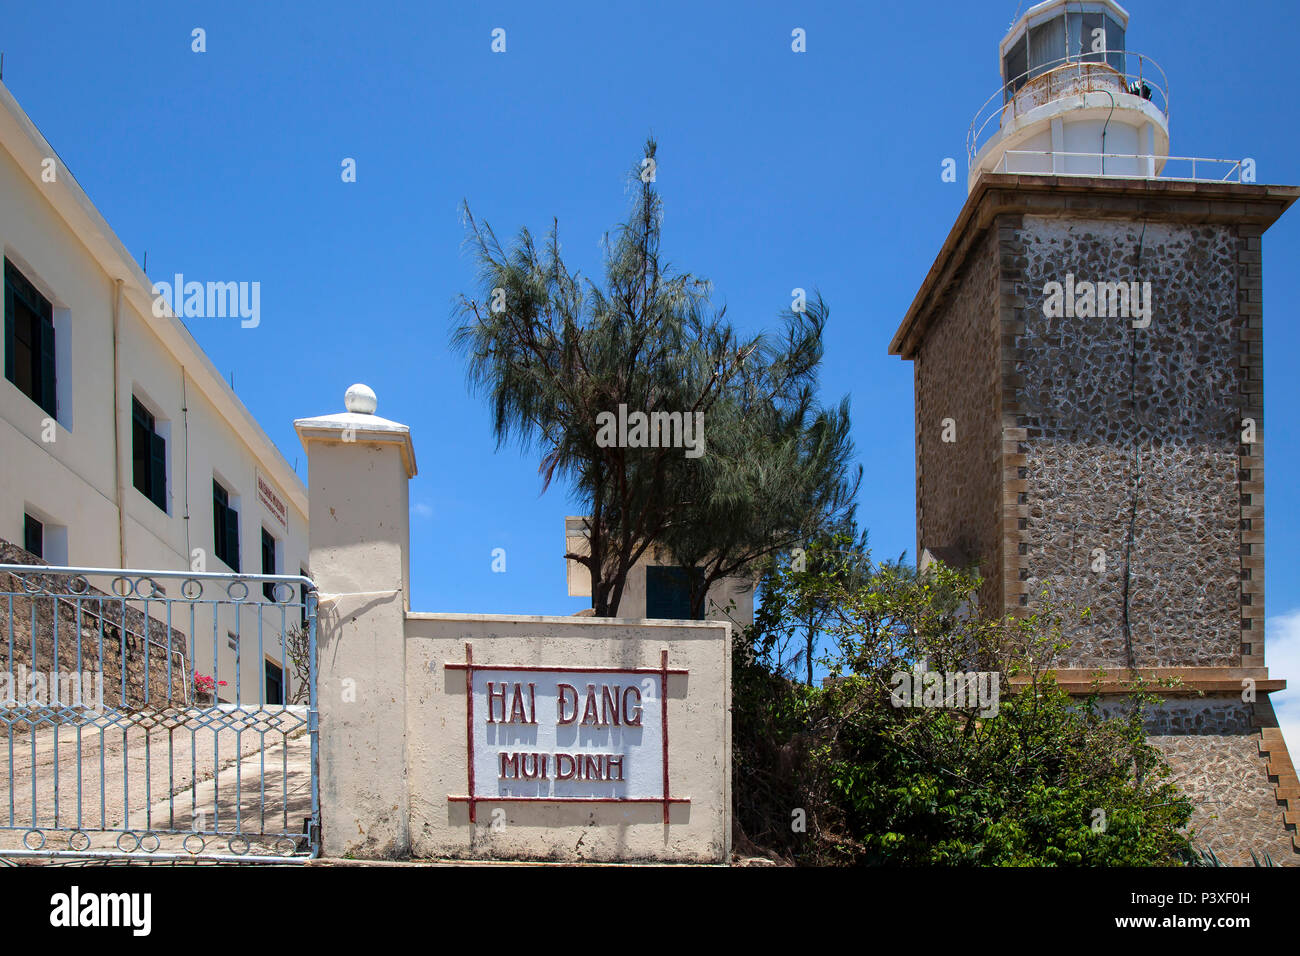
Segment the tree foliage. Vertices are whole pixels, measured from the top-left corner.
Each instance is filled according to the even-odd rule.
[[[691,580],[692,611],[701,616],[708,587],[723,577],[751,574],[763,559],[840,521],[851,509],[860,474],[851,472],[848,403],[822,408],[815,395],[827,309],[821,297],[782,314],[783,334],[741,335],[713,305],[709,282],[676,270],[661,257],[662,204],[655,185],[638,160],[631,181],[636,195],[629,220],[605,238],[604,283],[600,286],[568,268],[561,256],[557,223],[540,244],[526,228],[507,249],[465,208],[469,245],[479,264],[480,296],[459,298],[453,344],[466,356],[470,386],[487,396],[498,447],[513,441],[540,454],[543,489],[558,477],[567,480],[586,510],[588,550],[565,554],[591,573],[593,609],[598,616],[616,615],[630,569],[646,554],[700,570]],[[630,412],[700,414],[704,423],[704,454],[688,458],[681,447],[624,447],[600,442],[598,417],[616,413],[622,405]],[[654,160],[658,149],[652,139],[645,146],[646,159]]]
[[[805,683],[812,687],[817,643],[835,608],[833,595],[840,589],[860,587],[871,573],[867,532],[858,530],[851,515],[838,528],[772,557],[764,563],[758,582],[758,592],[761,599],[755,620],[754,639],[759,642],[757,653],[776,674],[793,677],[798,669],[803,669]]]
[[[733,670],[733,718],[737,824],[752,845],[798,862],[824,864],[1037,865],[1178,865],[1189,857],[1190,804],[1170,782],[1162,755],[1145,740],[1142,713],[1154,698],[1145,690],[1130,696],[1122,713],[1104,709],[1098,697],[1076,701],[1055,684],[1051,670],[1068,610],[1044,602],[1042,611],[1023,619],[983,620],[965,605],[979,583],[973,575],[938,565],[922,573],[900,563],[873,565],[859,583],[823,577],[787,577],[779,602],[798,609],[815,596],[833,608],[826,621],[830,678],[822,689],[796,684],[774,670],[772,631],[783,622],[762,615],[737,642]],[[955,673],[979,669],[998,676],[999,694],[994,709],[947,697],[943,706],[897,706],[902,673],[914,678],[923,662],[930,672]]]

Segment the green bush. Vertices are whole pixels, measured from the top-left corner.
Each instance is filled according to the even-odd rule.
[[[1054,682],[1049,668],[1059,643],[1063,610],[1051,609],[1022,620],[984,621],[965,612],[964,601],[977,583],[973,576],[939,566],[922,574],[900,564],[871,566],[866,574],[843,575],[816,561],[817,572],[766,575],[765,589],[779,593],[737,641],[733,666],[734,788],[740,847],[800,863],[854,865],[984,865],[1017,866],[1183,865],[1192,855],[1185,831],[1191,806],[1170,782],[1162,756],[1144,737],[1141,714],[1155,698],[1142,689],[1126,698],[1123,715],[1103,717],[1096,699],[1074,700]],[[792,681],[773,653],[788,622],[778,609],[806,607],[813,594],[829,612],[824,625],[829,679],[821,689]],[[997,680],[996,706],[901,706],[900,674],[916,677],[922,661],[938,673],[979,670]]]

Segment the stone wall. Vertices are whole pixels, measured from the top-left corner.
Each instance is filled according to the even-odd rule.
[[[171,630],[169,655],[168,628],[163,622],[144,616],[137,601],[124,602],[91,586],[78,595],[70,590],[72,579],[63,575],[25,575],[27,586],[14,574],[0,573],[0,591],[12,595],[0,597],[0,674],[12,675],[14,697],[23,700],[22,675],[37,670],[47,677],[53,670],[68,674],[92,672],[102,673],[104,707],[138,709],[146,706],[146,681],[148,688],[148,706],[155,708],[187,706],[188,675],[191,671],[185,634]],[[0,564],[44,564],[38,557],[0,538]],[[7,715],[15,730],[24,731],[30,724],[15,711]],[[12,658],[8,641],[11,618],[13,629]],[[35,614],[35,657],[33,661],[33,610]],[[96,706],[98,701],[83,700],[84,706]],[[56,612],[57,616],[57,664],[55,656]],[[71,701],[70,692],[62,697]]]
[[[980,595],[981,607],[1000,607],[1002,598],[1000,542],[1000,386],[998,313],[999,271],[997,235],[991,231],[973,250],[943,318],[934,325],[915,361],[918,547],[952,549],[979,563],[985,582]],[[944,442],[944,419],[952,419],[956,441]]]
[[[1277,782],[1272,777],[1261,727],[1275,723],[1269,704],[1243,703],[1239,697],[1212,697],[1189,699],[1169,698],[1147,721],[1148,741],[1163,752],[1173,772],[1171,779],[1184,791],[1194,805],[1190,826],[1196,845],[1212,850],[1225,864],[1250,867],[1252,849],[1261,863],[1266,853],[1278,865],[1291,865],[1297,861],[1293,832],[1288,832]]]
[[[1024,216],[1017,237],[1024,247],[1022,331],[1015,343],[1021,425],[1025,430],[1025,479],[1022,568],[1031,606],[1041,591],[1091,610],[1091,623],[1070,635],[1079,642],[1066,654],[1066,666],[1240,666],[1241,644],[1238,456],[1243,402],[1238,354],[1243,322],[1237,311],[1237,270],[1242,241],[1230,226]],[[1045,283],[1065,283],[1068,272],[1078,281],[1150,282],[1153,305],[1150,327],[1137,329],[1127,317],[1093,318],[1047,317],[1043,309]]]
[[[1265,692],[1248,705],[1233,690],[1244,677],[1280,685],[1264,668],[1264,519],[1261,236],[1300,195],[1295,187],[987,174],[979,179],[889,348],[916,363],[918,528],[924,546],[974,543],[987,577],[995,563],[1002,583],[980,595],[985,614],[1029,613],[1045,591],[1092,613],[1059,666],[1079,675],[1104,667],[1116,684],[1130,668],[1165,668],[1184,685],[1153,712],[1147,729],[1197,808],[1192,823],[1198,841],[1231,863],[1250,865],[1249,849],[1287,865],[1300,861],[1300,783]],[[1045,285],[1071,274],[1079,281],[1150,281],[1153,306],[1150,326],[1134,330],[1131,317],[1049,318],[1044,312]],[[946,458],[933,442],[938,403],[980,422],[996,415],[995,443]],[[992,546],[971,531],[1000,511],[999,534]],[[991,391],[982,377],[991,347],[1000,381]],[[985,491],[974,490],[990,459],[996,481]],[[1254,420],[1255,441],[1243,437],[1243,419]]]
[[[1298,861],[1293,832],[1287,830],[1284,787],[1279,788],[1277,766],[1271,767],[1264,728],[1276,727],[1276,719],[1266,699],[1252,704],[1230,695],[1211,695],[1203,697],[1170,697],[1149,712],[1144,723],[1149,742],[1162,751],[1173,773],[1169,779],[1184,792],[1194,806],[1189,828],[1196,847],[1212,850],[1226,865],[1252,866],[1251,850],[1262,863],[1266,853],[1277,865],[1293,865]],[[1098,709],[1112,716],[1120,716],[1129,706],[1122,698],[1107,697]]]

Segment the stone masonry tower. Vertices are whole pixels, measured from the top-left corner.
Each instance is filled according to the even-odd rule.
[[[1254,184],[1254,161],[1184,160],[1169,155],[1166,78],[1150,58],[1124,50],[1129,15],[1115,3],[1047,0],[1020,17],[1000,45],[1003,87],[971,124],[969,197],[890,345],[891,352],[914,362],[918,551],[980,568],[982,612],[1026,614],[1044,593],[1092,611],[1088,624],[1077,626],[1057,680],[1071,692],[1088,693],[1098,669],[1113,700],[1120,701],[1136,674],[1180,680],[1147,727],[1195,804],[1196,841],[1230,863],[1249,865],[1251,850],[1280,864],[1300,865],[1300,788],[1267,695],[1286,686],[1267,672],[1264,627],[1264,441],[1261,236],[1300,195],[1300,189]]]

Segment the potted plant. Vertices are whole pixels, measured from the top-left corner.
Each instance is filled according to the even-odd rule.
[[[193,677],[194,696],[196,705],[206,707],[212,705],[214,699],[217,686],[227,686],[227,681],[217,681],[210,675],[201,674],[195,670]]]

